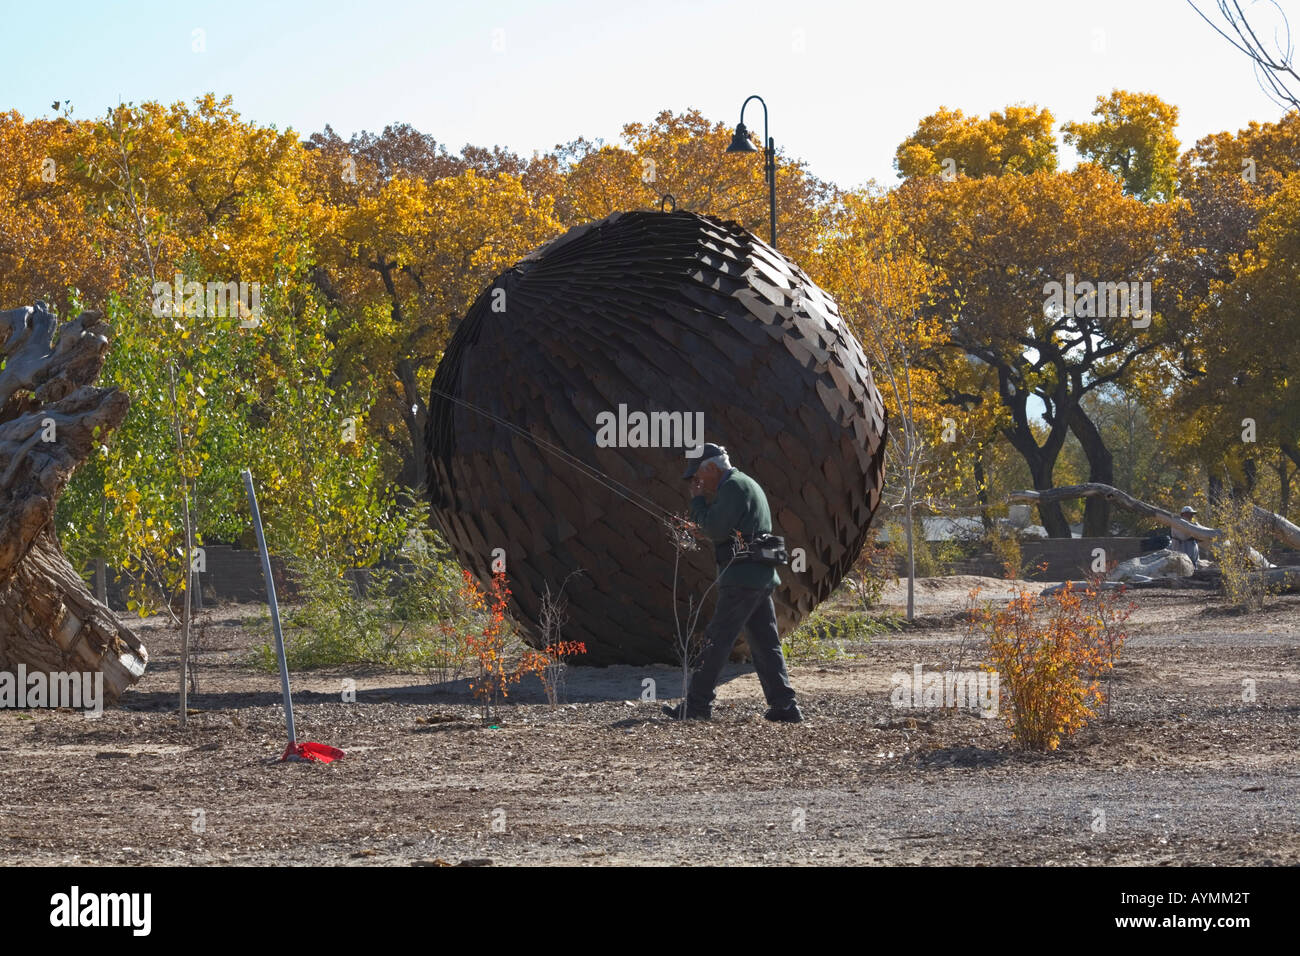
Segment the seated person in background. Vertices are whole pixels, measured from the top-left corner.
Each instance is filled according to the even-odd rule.
[[[1185,532],[1174,526],[1171,530],[1171,549],[1185,554],[1191,559],[1194,569],[1198,567],[1199,553],[1199,545],[1197,540],[1188,536]],[[1185,521],[1196,523],[1197,512],[1189,505],[1181,509],[1180,516]]]

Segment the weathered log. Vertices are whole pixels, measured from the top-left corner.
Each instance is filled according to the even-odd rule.
[[[1087,483],[1039,491],[1025,490],[1011,492],[1008,499],[1015,502],[1056,501],[1082,497],[1102,497],[1129,510],[1160,521],[1170,527],[1184,531],[1190,537],[1210,543],[1225,537],[1223,531],[1184,520],[1163,509],[1142,501],[1112,486],[1096,483]],[[1283,517],[1252,504],[1252,514],[1264,530],[1288,545],[1300,549],[1300,528]],[[1261,569],[1269,568],[1272,564],[1252,547],[1249,551],[1251,560]]]
[[[500,275],[473,303],[447,349],[433,382],[428,433],[431,515],[463,564],[486,583],[497,548],[504,552],[517,615],[534,643],[542,596],[579,567],[587,572],[570,581],[566,639],[586,642],[588,653],[577,660],[597,664],[672,661],[674,551],[657,510],[686,511],[683,447],[605,447],[598,439],[597,415],[619,411],[703,414],[703,440],[723,444],[735,465],[765,488],[775,531],[807,558],[806,571],[783,568],[776,598],[779,626],[788,631],[830,594],[861,552],[882,488],[886,415],[864,353],[829,297],[800,269],[737,224],[684,212],[631,212],[575,228]],[[704,595],[716,573],[711,548],[684,559],[680,594]]]
[[[1252,505],[1253,513],[1262,526],[1275,537],[1293,548],[1300,550],[1300,528],[1283,517],[1256,506]]]
[[[1157,520],[1172,528],[1178,528],[1197,540],[1211,542],[1223,536],[1223,531],[1183,520],[1172,513],[1140,500],[1112,486],[1096,483],[1086,483],[1037,491],[1023,490],[1010,493],[1009,498],[1012,502],[1054,501],[1093,496],[1102,497],[1129,510]],[[1300,549],[1300,528],[1283,517],[1252,504],[1252,512],[1263,528],[1277,539],[1294,548]]]
[[[0,419],[0,670],[12,671],[21,663],[31,672],[103,672],[105,703],[110,703],[142,676],[149,656],[139,639],[94,597],[63,554],[53,528],[56,504],[72,474],[125,418],[130,399],[117,390],[94,387],[109,346],[97,312],[86,312],[62,326],[42,301],[33,306],[0,312]]]
[[[1101,497],[1124,508],[1183,531],[1194,539],[1210,542],[1222,536],[1221,531],[1183,520],[1172,513],[1140,500],[1112,486],[1099,483],[1085,483],[1080,485],[1065,486],[1038,491],[1032,490],[1012,491],[1008,497],[1013,502],[1059,501],[1088,497]],[[1297,534],[1296,540],[1300,542],[1300,528],[1291,527]]]
[[[1300,567],[1292,566],[1274,567],[1254,572],[1249,575],[1251,582],[1263,584],[1276,593],[1293,593],[1300,590]]]

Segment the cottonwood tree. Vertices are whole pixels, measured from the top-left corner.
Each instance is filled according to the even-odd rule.
[[[327,213],[327,227],[320,243],[321,262],[312,277],[337,313],[329,333],[341,355],[335,380],[372,384],[382,396],[371,417],[378,434],[388,443],[400,465],[395,477],[409,489],[422,488],[426,480],[424,452],[428,388],[443,349],[465,311],[488,280],[560,231],[548,202],[535,202],[518,177],[505,173],[487,177],[472,169],[431,180],[398,172],[385,178],[362,157],[332,153],[318,157],[312,170],[318,181],[329,182],[336,196]]]
[[[253,466],[267,491],[264,507],[273,542],[326,550],[354,544],[360,560],[386,522],[366,520],[386,513],[374,456],[359,451],[367,445],[363,413],[352,395],[329,388],[330,345],[322,335],[328,319],[303,275],[324,218],[303,177],[306,157],[295,136],[246,122],[224,101],[205,96],[192,106],[120,105],[98,122],[79,126],[69,149],[70,180],[87,198],[87,215],[127,274],[118,293],[108,297],[107,321],[124,348],[115,351],[104,372],[138,399],[123,429],[130,438],[78,474],[59,525],[74,546],[92,541],[113,551],[114,563],[140,580],[145,571],[170,611],[172,595],[183,595],[182,645],[191,619],[191,561],[205,534],[235,540],[248,525],[237,470]],[[262,315],[241,296],[213,313],[208,283],[261,287]],[[158,607],[137,589],[131,603],[142,612]],[[157,286],[183,284],[180,302]],[[303,524],[299,516],[310,509],[317,520]],[[351,421],[357,439],[348,441],[345,425]],[[182,686],[188,655],[183,651]]]
[[[1071,122],[1064,124],[1065,142],[1074,146],[1082,156],[1109,170],[1123,182],[1126,193],[1144,200],[1169,200],[1176,191],[1179,142],[1175,132],[1178,114],[1176,107],[1151,94],[1115,90],[1108,96],[1099,96],[1092,115],[1097,118],[1090,122]]]
[[[971,385],[970,369],[948,349],[943,320],[927,311],[937,270],[924,261],[916,236],[910,233],[898,207],[897,197],[871,188],[843,194],[822,226],[822,244],[812,264],[813,275],[835,299],[842,314],[871,357],[888,411],[893,439],[887,447],[887,469],[900,491],[907,560],[907,620],[914,619],[916,523],[918,508],[933,514],[944,510],[944,502],[962,494],[978,458],[978,445],[970,438],[989,429],[979,418],[996,406],[958,400],[962,387]]]
[[[620,146],[578,140],[561,149],[561,190],[556,199],[556,214],[567,227],[629,209],[659,208],[663,194],[672,194],[677,208],[732,219],[764,239],[768,236],[769,200],[761,155],[727,153],[735,127],[728,123],[711,121],[696,109],[679,113],[663,110],[650,123],[630,123],[623,127]],[[810,260],[817,246],[816,212],[828,196],[828,186],[810,174],[805,163],[785,156],[778,146],[776,171],[778,247],[783,254],[800,264]],[[761,126],[749,127],[761,135]]]
[[[79,289],[83,299],[99,302],[121,283],[121,261],[103,253],[104,228],[90,213],[91,198],[78,184],[75,173],[75,146],[81,127],[65,115],[52,120],[39,119],[26,120],[16,111],[0,114],[0,305],[46,301],[59,313],[70,315],[74,305],[69,290]]]
[[[1300,169],[1300,114],[1292,113],[1275,123],[1255,123],[1235,133],[1225,131],[1203,138],[1184,154],[1179,165],[1181,201],[1174,208],[1177,252],[1165,266],[1169,283],[1180,292],[1163,303],[1169,341],[1162,356],[1167,374],[1141,388],[1161,444],[1189,467],[1198,469],[1212,496],[1219,497],[1225,484],[1243,494],[1254,487],[1262,461],[1278,470],[1281,492],[1287,484],[1279,443],[1285,440],[1285,430],[1276,424],[1286,414],[1287,402],[1279,392],[1278,370],[1287,362],[1289,332],[1270,342],[1270,350],[1258,349],[1260,328],[1275,325],[1288,309],[1271,292],[1285,293],[1290,284],[1285,269],[1290,257],[1280,224],[1293,197],[1277,198]],[[1255,443],[1242,441],[1243,419],[1256,419],[1259,436]],[[1236,279],[1250,271],[1252,279],[1233,293]],[[1266,229],[1261,223],[1271,215],[1275,223]],[[1276,289],[1263,287],[1262,281],[1277,281]],[[1257,303],[1247,305],[1248,296],[1258,297]]]
[[[1253,488],[1257,458],[1279,449],[1295,466],[1300,467],[1300,323],[1295,311],[1300,291],[1300,176],[1291,176],[1266,202],[1262,220],[1251,234],[1250,249],[1231,260],[1232,280],[1215,282],[1199,312],[1196,333],[1189,350],[1196,374],[1182,379],[1167,412],[1183,428],[1182,441],[1215,471],[1229,475],[1233,485],[1246,492]]]
[[[960,110],[942,108],[921,120],[916,130],[896,149],[895,164],[900,178],[939,176],[952,178],[959,174],[975,178],[1010,173],[1053,172],[1057,167],[1057,149],[1053,129],[1053,116],[1049,110],[1034,106],[1012,105],[985,118],[967,116]]]
[[[1122,380],[1162,343],[1160,308],[1169,209],[1124,195],[1119,180],[1094,164],[1085,164],[1070,172],[955,179],[951,182],[919,177],[898,188],[928,263],[941,272],[930,313],[948,319],[945,331],[952,344],[997,373],[999,398],[1011,419],[1003,433],[1025,460],[1036,488],[1052,487],[1052,473],[1068,435],[1076,436],[1089,462],[1089,481],[1113,482],[1113,462],[1106,443],[1080,402],[1085,393]],[[1139,318],[1139,295],[1124,305],[1115,296],[1055,295],[1051,284],[1071,282],[1150,283],[1152,315]],[[1057,502],[1040,503],[1041,520],[1052,537],[1068,537],[1071,531]],[[1101,499],[1087,506],[1085,534],[1107,535],[1110,507]],[[1041,441],[1034,432],[1031,399],[1041,404],[1047,432]]]

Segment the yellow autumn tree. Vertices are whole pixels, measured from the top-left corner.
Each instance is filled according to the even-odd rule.
[[[971,482],[978,453],[994,432],[997,404],[980,401],[976,381],[981,372],[948,343],[944,320],[931,309],[937,272],[921,258],[916,238],[900,214],[896,195],[870,187],[841,195],[821,225],[822,243],[811,267],[815,279],[835,298],[843,314],[871,357],[889,413],[891,435],[887,467],[898,494],[908,553],[908,619],[914,613],[915,533],[917,514],[947,514],[963,498],[972,501],[977,491]],[[964,389],[974,401],[961,401]]]
[[[1259,459],[1280,451],[1296,466],[1300,468],[1300,320],[1295,311],[1300,297],[1300,172],[1286,177],[1265,203],[1263,219],[1251,235],[1251,247],[1232,259],[1232,280],[1216,282],[1200,311],[1196,337],[1190,344],[1193,366],[1165,407],[1184,449],[1208,465],[1214,473],[1227,477],[1235,487],[1249,491],[1255,484]]]
[[[1278,303],[1259,282],[1268,274],[1286,288],[1285,274],[1270,263],[1288,261],[1274,227],[1264,228],[1266,216],[1281,222],[1287,201],[1273,199],[1300,170],[1300,115],[1293,112],[1272,123],[1252,123],[1241,131],[1216,133],[1200,140],[1178,161],[1179,199],[1174,205],[1176,233],[1168,258],[1169,289],[1164,312],[1173,334],[1163,353],[1165,374],[1143,389],[1159,441],[1188,474],[1183,485],[1208,486],[1213,498],[1227,486],[1243,492],[1253,489],[1263,466],[1271,465],[1279,479],[1279,508],[1286,509],[1289,459],[1273,440],[1282,441],[1283,429],[1269,427],[1255,443],[1243,441],[1243,420],[1250,417],[1262,426],[1259,408],[1281,415],[1286,405],[1271,391],[1278,381],[1250,358],[1258,349],[1260,320],[1229,293],[1243,269],[1252,274],[1251,294],[1266,300],[1273,311]],[[1270,245],[1262,258],[1258,246],[1267,239]]]
[[[1113,464],[1104,440],[1080,403],[1086,392],[1126,380],[1136,366],[1151,361],[1162,343],[1170,209],[1123,195],[1119,181],[1093,163],[1069,172],[966,178],[945,182],[932,178],[913,179],[898,188],[899,200],[925,259],[943,278],[935,290],[934,315],[952,318],[947,330],[953,344],[997,375],[996,395],[1010,417],[1003,433],[1026,461],[1036,489],[1053,487],[1053,471],[1067,437],[1074,436],[1084,448],[1093,481],[1113,483]],[[1107,534],[1110,509],[1099,499],[1089,499],[1085,522],[1090,536]],[[1058,507],[1046,502],[1038,507],[1044,525],[1054,537],[1069,536],[1068,524]],[[1098,293],[1102,282],[1115,294],[1120,285],[1139,292],[1134,298]],[[1046,438],[1035,433],[1035,410],[1030,401],[1041,406]],[[1146,289],[1150,315],[1140,315]]]
[[[908,179],[925,176],[972,177],[1056,170],[1057,161],[1052,115],[1048,109],[1024,105],[1013,105],[982,118],[944,107],[922,119],[918,127],[896,150],[895,163],[900,178]]]
[[[601,218],[619,210],[660,208],[663,195],[671,194],[677,208],[734,220],[766,241],[769,234],[769,201],[762,154],[727,153],[735,127],[721,122],[711,122],[695,109],[680,113],[661,111],[651,123],[629,123],[622,129],[622,145],[597,145],[582,140],[570,145],[565,154],[564,188],[556,203],[558,215],[566,226]],[[808,261],[817,246],[816,212],[828,189],[809,173],[804,162],[788,159],[778,148],[776,176],[778,250],[799,264]],[[754,124],[756,105],[747,116]]]
[[[1178,109],[1153,94],[1116,90],[1107,96],[1099,96],[1092,114],[1096,119],[1090,122],[1072,122],[1064,124],[1065,143],[1075,146],[1082,156],[1111,171],[1123,182],[1126,193],[1147,200],[1166,200],[1172,198],[1176,189],[1179,142],[1174,130],[1177,125]]]
[[[332,193],[315,281],[339,311],[333,332],[342,358],[338,373],[349,380],[374,382],[382,398],[371,414],[372,424],[393,453],[393,476],[409,489],[424,486],[424,444],[429,386],[444,347],[473,300],[491,278],[561,231],[549,200],[535,198],[515,175],[481,176],[473,169],[431,180],[403,174],[386,176],[363,157],[324,155],[312,164],[319,191]]]
[[[67,145],[72,173],[90,198],[92,215],[107,229],[107,254],[135,275],[156,274],[159,279],[172,279],[178,269],[206,278],[271,283],[279,270],[288,270],[310,255],[310,238],[319,228],[319,215],[312,216],[303,180],[304,153],[296,135],[242,119],[229,99],[206,95],[191,103],[119,105],[97,122],[80,125],[77,139]]]
[[[66,117],[27,120],[15,111],[0,114],[0,301],[4,308],[44,300],[65,316],[73,310],[69,289],[78,290],[82,299],[98,303],[121,282],[120,262],[104,249],[102,226],[89,210],[89,197],[78,185],[74,175],[75,145],[85,126]]]

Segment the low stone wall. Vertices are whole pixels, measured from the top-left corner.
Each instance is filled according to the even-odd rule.
[[[205,603],[227,603],[266,602],[266,592],[259,553],[226,545],[208,545],[203,548],[203,557],[206,570],[198,573],[198,587]],[[110,568],[107,573],[107,604],[116,611],[125,611],[129,582],[122,579],[114,569]],[[284,562],[273,555],[272,566],[278,596],[288,599],[292,598],[292,588],[288,580]],[[96,587],[92,569],[82,572],[93,591]]]
[[[1142,553],[1141,538],[1114,537],[1110,538],[1030,539],[1022,541],[1022,558],[1030,570],[1026,575],[1029,579],[1054,581],[1085,578],[1092,565],[1096,548],[1104,549],[1106,563],[1125,561]],[[204,548],[206,570],[198,575],[204,603],[252,602],[265,603],[266,595],[259,553],[224,545],[210,545]],[[1003,577],[1002,565],[991,552],[981,550],[983,543],[972,543],[963,549],[967,553],[950,565],[949,573]],[[283,560],[273,556],[272,565],[278,595],[287,601],[295,597]],[[109,606],[118,611],[126,611],[125,587],[110,568],[107,592]],[[367,571],[352,571],[358,589],[364,593],[368,580]],[[897,566],[898,574],[905,574],[905,563],[900,559]],[[1043,571],[1035,570],[1041,563],[1047,565]]]
[[[1107,565],[1124,561],[1144,553],[1142,537],[1109,537],[1108,538],[1024,539],[1021,544],[1022,559],[1027,569],[1026,579],[1047,581],[1078,580],[1086,578],[1096,558],[1095,549],[1104,550],[1104,560]],[[966,554],[949,565],[949,574],[976,575],[1002,578],[1005,574],[1002,564],[992,552],[983,550],[983,542],[966,548]],[[899,574],[905,573],[905,561],[900,558],[896,563]]]
[[[266,591],[259,552],[226,545],[208,545],[203,548],[205,570],[197,574],[203,604],[238,603],[266,603]],[[296,600],[296,590],[287,574],[286,562],[272,554],[271,563],[278,598],[287,602]],[[108,570],[107,604],[116,611],[126,611],[128,583],[120,579],[113,570]],[[359,594],[366,594],[371,582],[371,572],[367,569],[354,569],[347,572]],[[92,591],[96,588],[92,569],[82,571]],[[399,561],[385,565],[400,571],[404,565]]]
[[[1054,581],[1083,579],[1089,574],[1095,561],[1100,557],[1107,566],[1136,557],[1143,553],[1142,546],[1143,539],[1136,537],[1110,537],[1102,538],[1039,539],[1022,544],[1022,555],[1026,565],[1031,568],[1029,579]],[[1047,568],[1041,571],[1033,570],[1044,562]],[[1100,556],[1094,554],[1099,548],[1104,553]]]

